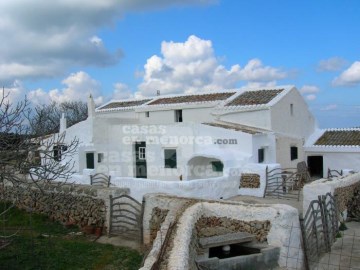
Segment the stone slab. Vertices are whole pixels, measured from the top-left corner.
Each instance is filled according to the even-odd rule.
[[[200,238],[199,241],[200,247],[204,248],[208,248],[227,245],[234,244],[250,242],[254,240],[255,240],[255,236],[249,233],[245,232],[238,232],[236,233],[232,233],[221,235],[208,237]]]

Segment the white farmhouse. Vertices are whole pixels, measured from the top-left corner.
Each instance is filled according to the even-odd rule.
[[[317,130],[309,139],[305,145],[305,149],[307,158],[307,162],[311,176],[328,177],[328,170],[335,170],[340,173],[345,173],[354,170],[358,171],[360,166],[360,128],[349,128],[347,129],[337,129]]]
[[[89,116],[87,120],[65,129],[63,122],[62,130],[66,130],[67,141],[76,136],[82,141],[75,166],[77,172],[87,174],[94,171],[107,173],[119,177],[143,178],[172,181],[200,179],[218,177],[229,173],[230,168],[240,168],[248,164],[262,164],[279,163],[283,168],[295,167],[298,162],[305,160],[304,143],[316,129],[316,121],[309,111],[306,103],[294,86],[280,86],[279,87],[256,89],[241,89],[195,94],[160,96],[144,99],[111,101],[95,109],[93,99],[89,99]]]

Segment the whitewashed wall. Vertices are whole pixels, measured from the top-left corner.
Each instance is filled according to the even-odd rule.
[[[271,107],[271,130],[285,134],[302,139],[307,139],[315,130],[317,126],[315,119],[309,110],[307,105],[304,99],[296,89],[297,88],[292,88],[288,93]],[[290,108],[290,104],[293,104],[293,115],[291,115]]]
[[[317,200],[319,195],[324,195],[329,192],[332,194],[334,194],[335,189],[339,187],[345,187],[351,185],[360,181],[360,173],[356,173],[354,174],[350,174],[344,177],[339,177],[334,179],[330,181],[327,179],[321,179],[305,185],[303,189],[303,213],[307,213],[306,212],[312,200]]]
[[[236,123],[249,126],[272,130],[271,129],[271,119],[270,112],[267,108],[263,110],[243,111],[237,112],[233,112],[225,114],[220,116],[220,120],[227,122]]]
[[[296,168],[298,163],[304,161],[305,159],[305,154],[303,146],[303,140],[301,139],[289,137],[281,136],[277,136],[276,141],[276,156],[277,163],[280,163],[282,168]],[[298,148],[298,158],[293,160],[291,160],[291,150],[290,150],[292,146],[294,146]]]
[[[149,117],[145,117],[145,108],[140,111],[136,112],[140,124],[171,124],[175,123],[175,113],[176,107],[170,109],[165,106],[156,110],[149,110]],[[186,104],[182,106],[178,106],[178,109],[181,109],[182,111],[183,122],[188,123],[196,123],[211,122],[215,119],[211,114],[212,109],[214,105],[210,107],[203,107],[199,106],[195,107],[187,106]]]
[[[240,169],[242,174],[243,173],[251,173],[260,175],[260,187],[258,188],[239,188],[238,191],[238,195],[252,196],[259,197],[263,197],[265,192],[266,184],[266,168],[267,166],[269,170],[272,170],[276,168],[279,168],[281,166],[278,164],[253,164],[249,163]]]
[[[129,194],[140,202],[145,194],[154,193],[163,193],[173,195],[198,198],[211,199],[229,198],[237,195],[239,184],[239,173],[235,170],[231,170],[232,176],[227,176],[205,179],[186,181],[166,181],[150,179],[123,177],[118,177],[112,176],[111,181],[111,186],[115,186],[121,188],[127,188],[130,190]],[[90,184],[90,175],[74,175],[70,181],[79,184]]]
[[[346,169],[350,169],[359,172],[360,170],[360,148],[355,148],[352,150],[357,150],[357,152],[355,151],[350,152],[347,148],[335,148],[332,153],[331,150],[326,148],[324,149],[318,148],[317,151],[307,151],[305,156],[323,156],[323,178],[327,177],[327,172],[329,168],[332,170],[338,170],[338,171]]]

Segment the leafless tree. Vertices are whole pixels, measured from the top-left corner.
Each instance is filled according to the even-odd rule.
[[[18,197],[11,195],[5,190],[15,188],[19,190],[29,191],[35,186],[38,190],[42,191],[41,187],[45,184],[53,182],[56,180],[63,180],[60,182],[55,182],[59,185],[65,183],[72,175],[74,163],[71,157],[76,153],[79,141],[75,138],[65,143],[65,134],[43,134],[38,129],[36,133],[32,133],[31,122],[29,117],[32,113],[27,100],[14,104],[9,103],[8,94],[3,90],[0,96],[0,202],[8,202],[1,204],[6,207],[0,210],[0,220],[6,221],[6,215],[17,203]],[[13,235],[0,235],[0,247],[9,244],[8,239]]]
[[[53,102],[50,104],[45,105],[40,105],[36,106],[29,118],[30,124],[31,122],[32,133],[39,134],[49,134],[56,133],[59,129],[59,123],[62,113],[65,113],[67,120],[68,126],[71,126],[87,118],[87,104],[83,102],[79,101],[66,101],[68,102],[59,103]]]

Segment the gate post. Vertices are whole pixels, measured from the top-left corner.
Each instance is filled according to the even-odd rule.
[[[328,215],[326,207],[326,200],[324,195],[319,195],[318,197],[321,213],[322,224],[324,237],[325,250],[326,252],[330,252],[331,251],[331,247],[329,239],[328,217]]]
[[[108,236],[110,236],[110,232],[112,231],[112,220],[113,204],[113,196],[111,195],[109,195],[109,200],[110,204],[109,209],[109,221]]]
[[[308,253],[308,248],[306,240],[306,234],[303,215],[301,214],[300,218],[299,216],[300,225],[302,236],[302,243],[304,255],[304,262],[305,270],[310,270],[309,265],[309,261],[307,251]]]

